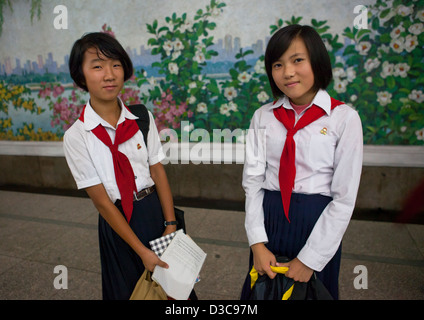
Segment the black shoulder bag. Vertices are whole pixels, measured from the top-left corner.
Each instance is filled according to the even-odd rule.
[[[150,120],[149,116],[148,111],[145,105],[141,104],[137,104],[135,105],[129,105],[128,107],[131,113],[138,117],[136,121],[143,135],[144,141],[147,148],[147,138],[149,130]],[[184,216],[184,211],[183,211],[175,207],[174,206],[174,210],[177,223],[177,229],[183,229],[184,233],[186,233],[186,230]]]

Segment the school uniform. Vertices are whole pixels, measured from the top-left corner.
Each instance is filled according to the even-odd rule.
[[[292,259],[296,258],[315,271],[334,298],[338,299],[338,274],[340,266],[341,240],[351,218],[358,190],[362,166],[363,148],[362,127],[358,113],[346,104],[342,104],[332,109],[332,100],[325,90],[319,90],[311,104],[299,115],[295,112],[295,124],[313,104],[326,111],[322,117],[296,132],[293,137],[295,144],[295,161],[296,173],[287,217],[285,216],[279,182],[280,160],[288,131],[273,113],[275,108],[293,109],[288,98],[284,97],[275,102],[264,105],[254,113],[246,141],[246,155],[243,173],[243,187],[246,193],[246,217],[245,224],[249,245],[263,242],[272,253]],[[242,299],[247,299],[250,292],[250,279],[248,275],[242,291]],[[251,253],[249,270],[254,262]]]
[[[115,140],[116,129],[98,115],[88,101],[82,115],[66,132],[64,136],[64,152],[69,167],[79,189],[83,189],[94,185],[103,184],[110,199],[127,219],[120,204],[121,196],[116,180],[112,152],[92,131],[100,124],[104,127],[112,142]],[[132,137],[118,146],[118,150],[128,158],[134,173],[135,185],[138,192],[147,189],[149,194],[139,201],[134,201],[132,213],[129,219],[129,225],[144,245],[149,248],[149,241],[161,236],[165,230],[163,213],[157,193],[153,189],[154,183],[150,175],[149,167],[164,159],[164,155],[155,123],[152,115],[149,111],[150,123],[150,129],[147,139],[148,149],[145,145],[142,132],[138,130]],[[110,226],[99,213],[99,223],[98,227],[102,274],[102,290],[104,299],[129,299],[135,285],[144,270],[144,266],[141,259],[132,249]],[[118,121],[117,127],[127,119],[132,120],[138,119],[119,101],[122,110]]]

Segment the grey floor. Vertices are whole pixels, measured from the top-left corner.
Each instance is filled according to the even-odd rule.
[[[101,281],[97,231],[97,212],[89,199],[83,198],[4,191],[0,191],[0,285],[0,300],[20,299],[27,300],[101,300]],[[344,300],[424,300],[424,225],[404,224],[370,221],[352,220],[344,237],[340,281],[340,298]],[[247,271],[249,250],[244,229],[244,212],[203,209],[184,207],[188,233],[208,255],[201,273],[201,281],[194,286],[200,300],[231,300],[239,298],[240,290]],[[54,268],[59,265],[66,266],[68,274],[68,289],[55,289],[54,284],[55,278],[63,273],[54,273]],[[367,284],[367,289],[355,288],[355,278],[365,276],[366,269],[367,281],[358,284]],[[355,268],[361,268],[355,273]]]

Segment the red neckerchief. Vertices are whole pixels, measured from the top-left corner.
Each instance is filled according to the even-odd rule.
[[[115,140],[113,144],[109,135],[104,127],[100,124],[92,130],[92,133],[107,146],[108,146],[112,154],[115,176],[118,188],[121,195],[121,203],[126,218],[129,224],[132,215],[133,205],[133,193],[137,191],[134,173],[131,165],[126,155],[117,150],[119,145],[133,137],[139,130],[139,128],[135,120],[129,119],[125,119],[126,120],[117,126]],[[84,119],[85,105],[79,118],[84,123]]]
[[[280,190],[282,198],[284,213],[290,223],[289,214],[290,200],[295,179],[296,174],[295,159],[295,154],[296,146],[293,137],[296,132],[311,123],[325,115],[326,113],[323,109],[313,104],[304,114],[294,126],[295,118],[294,110],[285,108],[281,106],[273,110],[275,116],[284,126],[287,130],[287,135],[282,154],[280,159],[279,178]],[[344,103],[332,98],[331,98],[331,110]]]

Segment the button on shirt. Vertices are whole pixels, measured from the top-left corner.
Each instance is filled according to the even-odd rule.
[[[355,203],[362,169],[363,147],[362,125],[358,113],[346,104],[341,104],[331,111],[331,98],[325,90],[319,90],[312,103],[320,107],[326,112],[324,116],[298,131],[294,136],[296,147],[296,156],[295,160],[296,174],[293,192],[305,194],[321,194],[333,198],[319,218],[305,245],[297,256],[304,264],[317,271],[321,271],[334,255],[338,248],[351,217]],[[246,193],[246,217],[245,224],[249,245],[262,242],[267,244],[268,240],[264,225],[264,214],[262,204],[265,190],[280,190],[278,177],[280,160],[286,137],[287,130],[274,116],[273,109],[282,106],[287,109],[293,109],[288,98],[284,96],[275,103],[270,103],[263,106],[254,113],[246,139],[246,155],[243,173],[243,187]],[[296,114],[296,122],[310,106],[300,114]],[[280,213],[284,219],[284,212]]]
[[[90,131],[100,124],[104,126],[112,141],[115,139],[116,129],[97,114],[88,102],[85,108],[84,118],[84,122],[77,120],[66,132],[64,136],[64,152],[69,167],[79,189],[81,189],[100,184],[103,184],[112,202],[121,198],[115,177],[112,155],[109,148]],[[150,174],[149,166],[153,165],[161,161],[165,158],[156,126],[151,112],[149,110],[150,127],[147,139],[148,149],[145,145],[142,132],[140,130],[131,138],[125,142],[119,145],[118,150],[126,155],[130,162],[134,172],[137,189],[139,191],[154,184]],[[139,119],[125,107],[121,107],[121,113],[118,121],[117,126],[127,119]],[[123,106],[122,100],[118,102]]]

